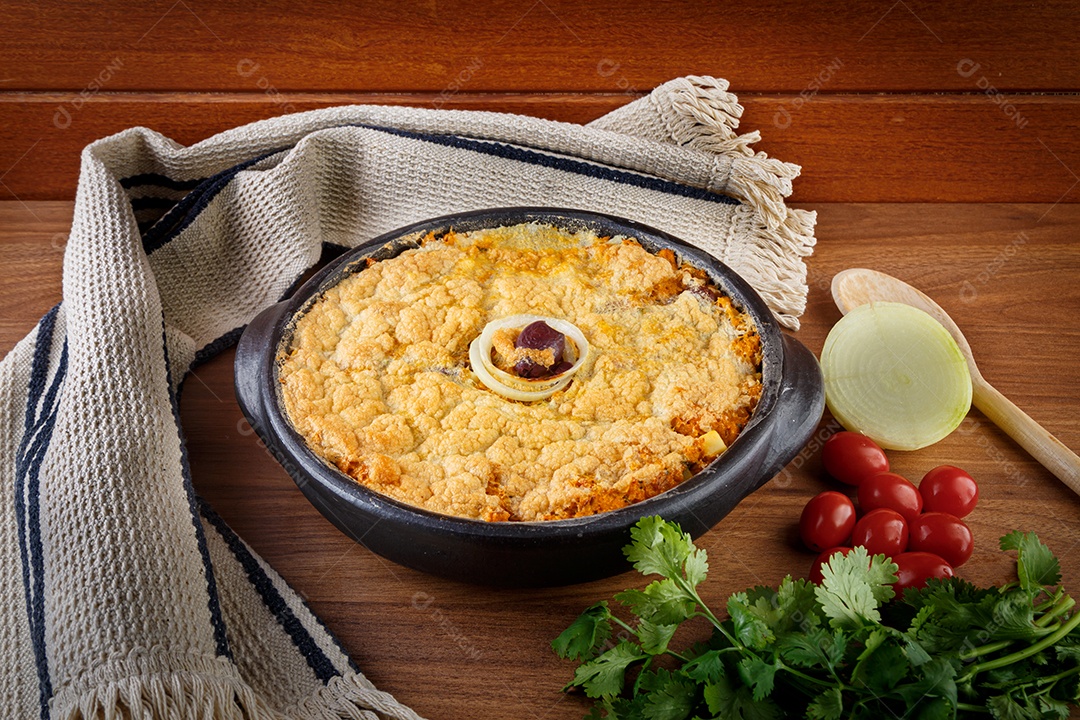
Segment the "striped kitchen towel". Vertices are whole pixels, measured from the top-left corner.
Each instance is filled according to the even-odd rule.
[[[812,251],[814,214],[784,205],[798,168],[753,151],[754,134],[735,133],[742,110],[722,79],[691,77],[675,80],[585,127],[505,114],[362,106],[332,108],[253,123],[187,147],[141,127],[93,143],[83,153],[75,214],[64,262],[63,299],[0,363],[0,514],[0,648],[6,661],[0,680],[3,717],[81,718],[416,718],[414,712],[374,687],[302,600],[193,491],[177,409],[179,387],[190,368],[226,347],[262,308],[277,301],[318,258],[324,244],[352,246],[398,226],[447,213],[509,205],[557,206],[604,212],[643,222],[704,247],[738,271],[760,292],[782,323],[794,329],[806,302],[805,259]]]

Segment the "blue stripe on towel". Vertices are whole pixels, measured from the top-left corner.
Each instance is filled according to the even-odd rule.
[[[237,343],[247,325],[243,325],[232,329],[197,351],[191,366],[189,370],[203,364]]]
[[[157,186],[172,190],[192,190],[207,179],[205,178],[186,180],[177,180],[162,174],[154,173],[146,173],[119,179],[120,185],[126,189],[145,186]]]
[[[319,616],[312,612],[311,617],[314,621],[323,631],[329,639],[345,659],[348,665],[349,669],[356,673],[361,673],[360,668],[347,651],[339,639],[322,620]]]
[[[199,515],[186,445],[186,441],[181,422],[178,399],[172,388],[171,372],[163,316],[162,321],[162,343],[167,385],[174,422],[180,446],[182,475],[198,549],[204,568],[204,576],[207,588],[207,600],[216,648],[216,655],[233,658],[221,609],[218,591],[204,531]]]
[[[59,388],[67,371],[68,349],[66,339],[53,381],[48,383],[48,365],[59,304],[48,312],[39,323],[28,391],[24,431],[16,459],[15,492],[15,512],[27,614],[39,683],[39,693],[42,720],[49,718],[48,704],[52,690],[45,646],[43,550],[40,531],[40,467],[48,447],[57,416]]]
[[[40,469],[49,445],[58,414],[59,403],[56,404],[44,421],[38,436],[36,453],[32,453],[27,480],[27,525],[29,550],[33,583],[32,587],[31,630],[39,681],[42,720],[49,719],[49,699],[53,695],[46,651],[44,597],[45,593],[44,558],[40,522]],[[54,386],[58,386],[66,374],[67,364],[67,345],[66,340]]]
[[[262,567],[241,540],[201,497],[198,502],[203,517],[215,528],[245,572],[249,580],[267,608],[275,617],[321,682],[325,683],[340,674],[310,634],[295,615]]]
[[[236,175],[256,163],[281,151],[276,150],[253,158],[225,170],[202,182],[182,199],[143,235],[144,250],[148,254],[168,243],[193,222],[217,194],[221,192]]]
[[[34,425],[36,424],[37,406],[45,387],[47,376],[48,362],[55,323],[60,306],[58,302],[39,322],[37,335],[32,363],[24,425],[24,433],[19,451],[20,455],[24,452]]]
[[[480,140],[454,135],[423,134],[388,127],[369,125],[356,125],[365,128],[403,137],[412,138],[432,143],[466,150],[610,181],[674,195],[724,204],[740,204],[736,199],[704,189],[688,186],[654,176],[614,168],[562,155],[554,155],[496,141]]]

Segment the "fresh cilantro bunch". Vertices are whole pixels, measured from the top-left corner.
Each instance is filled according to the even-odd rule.
[[[730,596],[724,621],[705,605],[697,591],[708,571],[707,553],[676,525],[653,516],[639,521],[624,552],[641,574],[661,576],[642,590],[626,590],[613,598],[633,616],[627,621],[615,615],[606,600],[587,609],[551,644],[560,657],[582,661],[566,689],[579,688],[597,701],[588,717],[654,720],[701,718],[743,718],[747,720],[800,717],[822,720],[845,718],[1066,718],[1080,696],[1080,613],[1072,612],[1075,601],[1061,589],[1059,562],[1033,533],[1013,532],[1001,539],[1001,549],[1017,551],[1017,581],[984,590],[961,580],[931,581],[924,590],[908,590],[902,598],[893,597],[896,565],[882,555],[870,556],[860,546],[846,556],[835,554],[822,569],[824,580],[820,586],[786,577],[777,588],[757,587]],[[676,651],[670,645],[679,625],[692,618],[703,618],[714,628],[709,641]]]

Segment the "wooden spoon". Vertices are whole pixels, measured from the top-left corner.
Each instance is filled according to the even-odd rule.
[[[860,268],[852,268],[834,275],[831,286],[832,295],[838,308],[845,314],[856,307],[874,301],[903,303],[919,309],[929,314],[946,328],[956,341],[968,364],[973,387],[972,403],[990,420],[1009,435],[1038,461],[1074,491],[1080,494],[1080,457],[1072,451],[986,381],[977,367],[969,343],[951,317],[932,299],[907,283],[881,272]]]

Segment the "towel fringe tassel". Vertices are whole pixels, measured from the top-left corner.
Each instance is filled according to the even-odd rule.
[[[733,156],[754,156],[751,144],[760,140],[760,134],[756,131],[742,135],[735,134],[744,110],[735,94],[729,91],[729,82],[723,79],[704,76],[688,76],[670,81],[656,88],[649,96],[649,101],[663,122],[671,138],[676,144],[721,155]]]
[[[728,263],[754,287],[767,303],[783,326],[793,330],[800,329],[799,317],[805,312],[807,292],[806,266],[802,259],[812,253],[815,242],[814,231],[816,212],[799,209],[789,209],[783,225],[777,228],[770,228],[750,206],[742,206],[736,210],[733,232],[749,241],[739,244],[729,243],[729,249],[733,254]]]
[[[741,135],[735,133],[744,110],[726,80],[704,76],[689,76],[671,81],[655,89],[649,96],[649,101],[664,124],[671,138],[676,144],[712,153],[727,159],[730,163],[723,180],[709,189],[728,194],[754,207],[770,229],[796,240],[788,230],[804,227],[804,222],[789,220],[790,211],[784,201],[792,192],[792,180],[800,174],[801,166],[771,158],[764,152],[755,152],[750,146],[761,139],[757,131]]]
[[[751,157],[737,157],[733,159],[727,181],[722,190],[739,199],[756,209],[768,228],[780,231],[789,225],[790,210],[785,203],[785,199],[792,193],[792,179],[798,176],[801,170],[800,166],[770,158],[762,151]]]
[[[421,720],[417,714],[394,699],[392,695],[378,690],[361,674],[355,673],[335,677],[295,705],[279,712],[270,707],[241,679],[179,671],[133,675],[94,687],[82,693],[65,707],[52,707],[53,720],[263,720]]]
[[[241,681],[189,672],[175,672],[128,676],[90,689],[65,708],[53,707],[53,720],[137,720],[145,717],[160,720],[248,720],[277,717],[255,695],[251,688]]]
[[[400,703],[390,694],[377,690],[363,675],[354,673],[333,678],[323,687],[296,705],[286,710],[285,717],[308,720],[422,720],[415,712]]]

